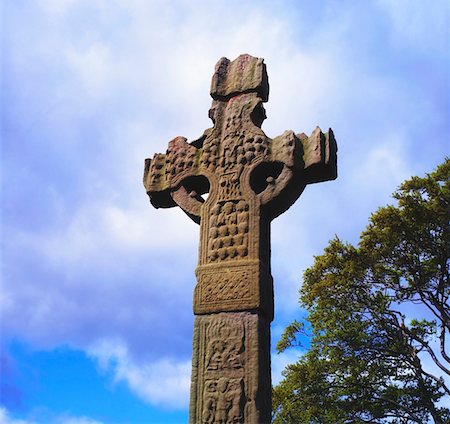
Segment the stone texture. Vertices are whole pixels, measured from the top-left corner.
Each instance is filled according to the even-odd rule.
[[[194,304],[195,321],[190,413],[190,424],[207,423],[270,423],[271,407],[270,361],[270,322],[273,318],[273,284],[270,269],[270,222],[294,203],[307,184],[336,179],[336,143],[331,129],[325,134],[317,127],[309,137],[289,131],[271,140],[260,128],[265,116],[263,102],[268,100],[269,85],[264,60],[241,54],[233,63],[224,57],[217,63],[211,86],[212,106],[208,114],[215,125],[205,131],[202,137],[190,143],[183,137],[177,137],[170,142],[165,154],[159,154],[145,161],[144,184],[153,207],[181,207],[191,219],[200,224],[200,241]],[[201,196],[209,192],[206,202]]]
[[[190,423],[266,423],[270,422],[271,402],[270,358],[270,321],[256,313],[246,312],[233,312],[196,316],[194,330],[193,363],[190,410]]]
[[[216,65],[215,72],[212,79],[210,94],[214,100],[224,100],[231,96],[249,91],[255,91],[265,103],[268,99],[269,88],[267,75],[263,59],[253,57],[247,54],[243,54],[231,63],[227,58],[221,58]]]

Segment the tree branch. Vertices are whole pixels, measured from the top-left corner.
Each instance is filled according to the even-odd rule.
[[[450,358],[447,354],[445,350],[445,345],[446,327],[443,325],[441,325],[440,340],[440,349],[442,357],[450,364]]]

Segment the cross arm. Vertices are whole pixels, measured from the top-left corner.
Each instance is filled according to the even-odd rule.
[[[201,195],[208,191],[209,187],[208,179],[200,175],[199,170],[201,150],[194,145],[195,143],[188,143],[185,137],[177,137],[169,143],[168,148],[165,154],[156,153],[152,159],[146,159],[145,162],[143,183],[152,204],[155,208],[167,208],[176,206],[180,206],[194,221],[198,223],[200,219],[200,208],[204,201]]]
[[[304,133],[296,134],[292,131],[285,131],[282,135],[275,138],[271,141],[270,155],[253,171],[253,187],[260,199],[261,203],[265,208],[272,219],[287,210],[301,194],[307,184],[336,179],[337,175],[337,146],[332,129],[324,133],[317,127],[308,138]]]
[[[333,132],[331,128],[324,134],[318,126],[308,138],[304,133],[298,136],[302,143],[302,147],[303,177],[307,184],[333,180],[337,178],[337,144]]]

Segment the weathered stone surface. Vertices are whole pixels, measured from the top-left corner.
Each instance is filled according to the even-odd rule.
[[[270,361],[270,321],[255,313],[245,312],[223,313],[197,316],[195,320],[190,411],[190,423],[266,423],[270,422],[271,400]]]
[[[231,63],[227,58],[221,58],[216,65],[215,72],[212,79],[210,94],[214,100],[226,100],[227,97],[249,91],[255,91],[265,103],[268,99],[269,87],[265,65],[262,59],[253,57],[247,54],[243,54]]]
[[[144,185],[154,207],[180,206],[200,227],[199,265],[196,270],[197,282],[194,295],[195,324],[190,413],[190,423],[258,423],[270,422],[271,395],[270,376],[270,322],[273,317],[273,284],[270,269],[270,222],[294,203],[307,184],[336,178],[336,143],[331,129],[325,134],[317,127],[310,136],[287,131],[272,140],[260,129],[266,114],[262,105],[268,98],[268,80],[263,60],[242,54],[233,63],[224,57],[218,62],[211,84],[212,106],[208,114],[215,125],[204,132],[202,137],[190,143],[182,136],[171,141],[165,154],[158,154],[145,162]],[[201,195],[210,192],[206,202]]]

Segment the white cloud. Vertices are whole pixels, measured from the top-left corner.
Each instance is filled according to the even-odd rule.
[[[99,421],[95,420],[85,417],[61,417],[56,420],[55,424],[103,424]]]
[[[88,349],[88,353],[97,363],[101,371],[111,373],[115,382],[125,382],[133,392],[146,402],[168,408],[179,409],[185,408],[188,404],[190,383],[191,361],[179,361],[165,358],[149,363],[138,363],[132,359],[127,347],[123,342],[116,340],[101,340]],[[282,379],[282,372],[288,364],[296,362],[305,350],[291,348],[281,353],[272,355],[271,365],[272,373],[272,384],[277,385]]]
[[[125,382],[138,397],[151,404],[173,409],[184,409],[188,406],[190,383],[191,361],[181,361],[164,358],[151,363],[137,363],[132,360],[127,347],[121,341],[103,340],[98,342],[88,350],[90,356],[96,360],[103,372],[111,371],[115,382]]]
[[[270,137],[289,129],[310,133],[316,125],[334,128],[339,145],[339,180],[307,188],[296,206],[273,224],[273,267],[278,314],[289,315],[296,310],[301,273],[335,233],[351,241],[363,228],[371,211],[380,205],[418,162],[428,167],[427,155],[433,143],[424,143],[419,158],[410,135],[420,135],[415,121],[398,119],[412,116],[411,104],[426,112],[432,99],[419,98],[398,85],[402,73],[395,73],[396,61],[387,45],[382,53],[370,49],[370,36],[377,38],[377,25],[360,20],[363,8],[369,16],[371,8],[313,6],[311,16],[286,4],[241,2],[146,1],[109,2],[102,0],[41,0],[36,10],[32,1],[20,5],[31,10],[32,26],[19,11],[10,30],[11,49],[8,58],[15,103],[7,99],[14,137],[9,144],[21,147],[9,153],[16,160],[9,184],[4,183],[14,209],[13,230],[6,243],[14,255],[3,283],[5,325],[16,336],[40,345],[44,340],[52,346],[68,342],[82,349],[113,334],[122,338],[124,344],[100,343],[89,351],[99,361],[109,363],[117,380],[126,382],[143,400],[160,405],[186,405],[186,382],[191,364],[177,359],[162,361],[161,350],[174,349],[166,343],[168,333],[191,344],[191,328],[174,320],[153,324],[169,311],[190,316],[199,227],[178,210],[153,210],[140,183],[144,158],[165,150],[168,141],[178,134],[194,139],[212,124],[206,115],[210,105],[209,84],[215,63],[222,55],[232,59],[244,52],[266,58],[271,89],[264,128]],[[417,5],[403,17],[408,3],[380,1],[392,16],[392,31],[412,40],[430,29],[430,25],[404,25],[408,18],[415,22],[426,6]],[[288,353],[273,357],[274,382],[287,361],[294,360]],[[28,208],[49,201],[40,213],[54,220],[40,226],[40,216]],[[53,190],[50,198],[33,197],[36,185]],[[139,368],[132,355],[148,351],[147,364]],[[437,32],[432,31],[418,42],[429,46]],[[25,221],[15,222],[24,212],[28,211]]]
[[[38,0],[39,5],[48,15],[55,16],[60,19],[63,15],[67,14],[70,10],[79,0]]]
[[[14,244],[23,248],[32,248],[36,253],[40,252],[49,264],[72,266],[84,262],[93,263],[99,261],[105,263],[109,262],[108,257],[105,252],[115,249],[131,252],[138,250],[147,251],[148,255],[170,249],[181,249],[198,238],[198,226],[190,221],[188,217],[179,211],[174,209],[164,212],[153,210],[145,199],[145,193],[143,189],[141,194],[142,200],[139,205],[122,205],[114,203],[83,205],[73,214],[67,226],[43,234],[36,234],[24,232],[16,236]]]
[[[21,420],[17,420],[10,417],[9,411],[5,408],[1,406],[0,407],[0,424],[36,424],[31,421]]]
[[[102,424],[102,422],[86,417],[75,417],[65,414],[50,418],[50,423],[45,424]],[[5,408],[0,406],[0,424],[41,424],[34,420],[30,420],[26,419],[25,420],[19,419],[15,419],[11,418],[10,412]]]
[[[354,181],[363,176],[364,183],[359,185],[363,190],[358,193],[358,200],[360,203],[362,199],[372,197],[374,193],[378,193],[377,200],[387,202],[386,196],[390,196],[403,180],[411,177],[412,173],[407,161],[408,151],[406,139],[405,135],[401,133],[401,128],[398,128],[397,133],[384,134],[382,139],[368,151],[361,161],[354,166],[351,172],[351,177]],[[379,195],[384,193],[385,199]]]
[[[149,259],[139,267],[154,289],[166,283],[167,271],[155,256],[182,260],[196,256],[199,228],[178,210],[153,210],[140,183],[144,158],[164,149],[174,135],[184,134],[190,138],[197,137],[211,124],[207,116],[210,100],[208,93],[214,63],[223,55],[233,58],[244,51],[267,58],[272,87],[280,86],[275,94],[274,131],[281,132],[284,115],[287,126],[296,119],[296,112],[282,96],[288,92],[299,91],[311,115],[336,76],[326,55],[300,53],[293,39],[289,14],[282,14],[276,19],[265,9],[249,14],[250,5],[236,8],[218,4],[214,7],[208,3],[203,10],[190,2],[181,2],[179,12],[166,2],[133,1],[107,9],[107,17],[117,25],[113,32],[102,14],[96,13],[104,7],[102,2],[65,2],[55,14],[52,2],[48,0],[40,5],[52,19],[53,25],[42,29],[38,36],[28,29],[33,46],[22,43],[15,56],[20,57],[21,69],[30,67],[31,75],[57,71],[64,77],[43,82],[46,89],[36,91],[36,97],[64,99],[64,107],[55,109],[49,127],[60,129],[54,137],[46,137],[39,155],[56,155],[58,163],[79,164],[76,176],[84,184],[83,193],[73,204],[63,185],[58,186],[58,174],[43,174],[43,184],[56,185],[48,207],[48,213],[58,214],[63,219],[44,229],[19,229],[8,241],[11,250],[25,251],[58,275],[58,280],[45,278],[45,290],[38,289],[40,276],[31,274],[22,284],[6,283],[7,310],[13,318],[23,306],[24,296],[30,309],[39,312],[30,317],[32,325],[9,324],[27,338],[35,339],[51,330],[53,337],[89,328],[88,319],[103,320],[106,316],[89,313],[79,320],[72,320],[77,309],[96,310],[100,287],[111,294],[112,288],[99,281],[98,274],[108,281],[108,268],[113,271],[117,291],[116,277],[136,257]],[[103,110],[121,110],[105,125],[96,126],[94,118]],[[69,330],[59,332],[48,322],[54,313],[61,314],[57,322]],[[186,291],[175,289],[186,280],[179,281],[172,275],[173,295],[186,297]],[[88,142],[82,127],[88,122],[98,133]],[[80,31],[76,38],[67,29],[76,23]],[[142,282],[136,280],[126,291],[133,293]],[[60,131],[69,138],[61,149]],[[91,270],[97,277],[94,284],[85,270]],[[118,296],[116,310],[123,311],[124,305]],[[43,57],[35,62],[36,44]],[[81,306],[81,296],[75,295],[74,290],[85,290]],[[152,305],[154,309],[164,308],[164,304]],[[107,160],[99,155],[107,151]],[[29,183],[35,176],[30,171]],[[211,44],[211,31],[215,40]]]
[[[279,354],[273,354],[271,359],[272,375],[272,385],[277,385],[283,379],[282,372],[288,364],[292,364],[298,361],[299,359],[306,351],[299,349],[290,348]]]
[[[66,53],[67,60],[69,65],[78,76],[86,93],[95,98],[104,93],[109,91],[113,82],[111,75],[115,73],[115,62],[111,54],[111,47],[103,43],[98,42],[94,42],[82,51],[76,51],[72,46]],[[84,97],[84,101],[89,101],[89,98]]]
[[[206,114],[210,103],[208,91],[214,64],[220,56],[235,57],[244,51],[266,58],[271,86],[271,97],[268,107],[267,134],[274,136],[289,128],[310,133],[318,122],[325,128],[337,121],[336,136],[342,141],[340,163],[346,166],[338,181],[326,184],[333,188],[311,187],[283,220],[284,225],[274,223],[274,269],[281,278],[275,282],[279,307],[294,310],[297,306],[297,292],[302,272],[311,262],[311,257],[345,223],[356,233],[362,230],[341,217],[347,209],[361,208],[364,223],[371,210],[366,204],[368,199],[375,204],[390,193],[406,172],[404,153],[408,146],[403,135],[384,140],[382,145],[366,148],[375,137],[364,139],[364,157],[354,160],[358,137],[343,139],[341,126],[355,127],[356,133],[366,123],[351,122],[352,102],[358,101],[357,107],[371,99],[380,104],[390,90],[390,82],[370,73],[359,73],[362,63],[355,69],[339,57],[353,23],[350,10],[338,25],[315,28],[310,35],[316,44],[307,48],[296,29],[303,25],[285,11],[252,7],[249,3],[239,6],[205,3],[203,8],[192,2],[179,2],[177,8],[169,2],[136,0],[108,7],[101,1],[60,2],[58,14],[54,14],[57,2],[48,0],[41,4],[54,21],[54,25],[28,37],[34,41],[20,49],[22,69],[59,72],[65,77],[47,81],[45,96],[65,99],[64,107],[55,111],[52,126],[63,127],[77,147],[62,149],[60,137],[46,138],[42,154],[56,154],[59,162],[79,165],[77,176],[82,175],[83,193],[72,205],[70,196],[64,197],[65,187],[57,187],[49,208],[59,209],[64,218],[60,223],[42,231],[22,230],[8,243],[40,257],[50,269],[65,270],[61,278],[75,282],[84,289],[86,301],[93,310],[99,284],[86,280],[85,270],[103,270],[106,280],[108,267],[117,274],[121,256],[124,264],[134,262],[131,257],[148,258],[140,267],[143,275],[152,269],[151,284],[163,284],[159,274],[165,265],[153,259],[155,255],[182,260],[187,254],[195,257],[199,228],[178,210],[152,210],[140,182],[144,157],[165,149],[167,142],[175,135],[197,136],[211,124]],[[47,280],[45,291],[33,293],[29,301],[50,318],[54,296],[64,298],[62,281]],[[116,112],[113,119],[103,118],[106,123],[96,127],[96,118],[103,110]],[[8,296],[9,309],[20,310],[19,296]],[[12,284],[6,288],[13,294],[24,289],[24,284]],[[44,54],[42,61],[34,61],[36,44]],[[81,131],[87,121],[95,131],[94,136]],[[76,36],[67,30],[68,21],[80,29]],[[44,175],[44,183],[53,184],[58,175]],[[42,334],[50,328],[47,321],[41,320]],[[173,277],[170,285],[184,284]],[[134,292],[137,282],[128,287],[129,292]]]
[[[61,417],[57,419],[55,424],[102,424],[102,422],[86,417]]]
[[[436,37],[442,37],[440,41],[448,44],[448,37],[442,36],[448,30],[450,6],[446,0],[436,0],[432,2],[426,3],[419,0],[378,0],[379,4],[389,18],[391,24],[389,28],[391,29],[393,42],[405,45],[411,48],[429,50],[435,48]]]

